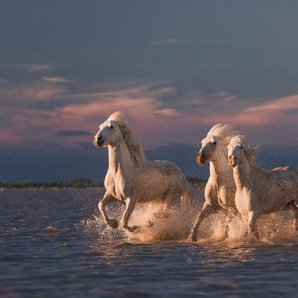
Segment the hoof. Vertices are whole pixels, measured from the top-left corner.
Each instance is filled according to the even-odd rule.
[[[118,221],[115,219],[110,219],[108,223],[107,224],[114,229],[118,227]]]

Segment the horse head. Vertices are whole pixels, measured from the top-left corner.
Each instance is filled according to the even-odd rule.
[[[245,137],[241,135],[237,135],[237,136],[231,138],[229,145],[227,146],[228,152],[228,161],[230,166],[233,167],[234,167],[240,164],[243,152],[246,144]]]
[[[211,160],[210,159],[213,155],[215,153],[218,140],[218,138],[214,136],[210,135],[208,136],[207,134],[207,137],[202,140],[201,143],[201,148],[197,154],[197,162],[199,165],[203,165],[207,162]]]
[[[246,144],[246,139],[244,135],[237,135],[233,137],[232,137],[227,147],[228,151],[228,160],[230,167],[234,167],[242,163],[243,158],[247,159],[245,160],[250,164],[254,164],[256,160],[256,157],[259,151],[260,147],[258,146],[251,148]]]
[[[216,153],[218,148],[220,148],[227,143],[227,138],[229,138],[232,133],[232,127],[228,125],[216,124],[210,130],[207,135],[201,142],[202,145],[201,148],[197,154],[197,163],[200,165],[204,165],[206,162],[211,161],[213,157]],[[223,149],[226,150],[226,148]]]
[[[113,114],[112,114],[108,119],[99,126],[99,130],[94,137],[93,141],[95,146],[99,148],[103,147],[107,147],[109,145],[115,145],[120,138],[122,137],[122,133],[120,127],[115,118],[116,113],[120,113],[123,115],[121,112],[117,112]]]

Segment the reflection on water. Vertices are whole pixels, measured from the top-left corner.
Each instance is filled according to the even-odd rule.
[[[170,217],[157,220],[152,228],[147,228],[145,224],[148,217],[148,209],[138,208],[132,220],[145,225],[138,234],[126,233],[119,229],[114,230],[106,226],[99,215],[97,205],[99,197],[97,190],[59,191],[18,191],[0,192],[0,245],[1,249],[0,262],[0,296],[9,297],[161,297],[227,296],[236,297],[279,297],[284,294],[288,297],[296,297],[298,289],[297,271],[298,267],[298,250],[297,235],[293,232],[291,212],[281,212],[272,216],[265,216],[260,219],[259,224],[262,242],[248,241],[242,237],[243,226],[240,220],[234,220],[229,226],[229,238],[222,242],[216,241],[225,227],[225,218],[220,215],[215,215],[204,222],[199,232],[202,240],[196,243],[185,243],[185,234],[192,222],[175,210]],[[117,218],[123,213],[121,209],[108,210]]]

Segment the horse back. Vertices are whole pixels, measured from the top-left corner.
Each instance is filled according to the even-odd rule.
[[[176,176],[183,177],[184,179],[184,175],[180,169],[177,165],[169,161],[165,160],[155,160],[157,161],[149,162],[149,165],[156,169],[158,171],[162,174],[168,176]]]
[[[282,167],[277,167],[271,170],[272,173],[276,173],[282,177],[288,178],[292,180],[297,182],[298,184],[298,169],[293,167],[287,166],[280,166]]]
[[[265,176],[266,178],[263,180],[266,184],[267,192],[272,194],[272,196],[278,195],[278,194],[282,197],[289,197],[293,196],[293,199],[297,198],[298,194],[298,170],[295,168],[287,166],[280,166],[282,167],[277,167],[269,171],[264,170]],[[262,185],[262,179],[261,178],[257,180],[260,185]]]

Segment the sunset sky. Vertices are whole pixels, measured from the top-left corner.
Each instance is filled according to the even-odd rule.
[[[161,147],[171,149],[171,144],[180,144],[199,149],[201,140],[212,126],[218,122],[231,124],[247,135],[249,144],[291,148],[291,153],[298,161],[298,5],[298,1],[256,0],[216,0],[212,1],[196,0],[165,0],[161,1],[129,0],[122,1],[110,0],[1,0],[0,5],[0,164],[0,181],[52,180],[69,179],[83,176],[102,177],[106,170],[107,151],[93,148],[92,139],[99,126],[111,113],[121,109],[127,116],[131,127],[145,150],[157,150]]]

